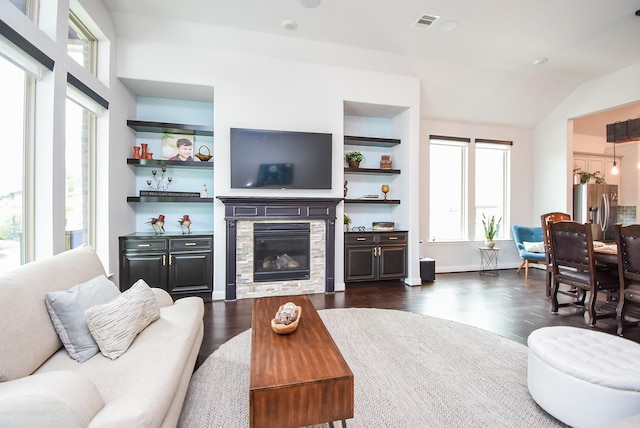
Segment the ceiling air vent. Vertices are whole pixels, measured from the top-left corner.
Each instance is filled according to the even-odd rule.
[[[440,17],[434,15],[422,14],[418,20],[413,24],[411,28],[425,30],[430,28]]]

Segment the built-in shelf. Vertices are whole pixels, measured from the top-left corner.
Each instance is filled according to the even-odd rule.
[[[345,199],[344,202],[346,204],[373,204],[392,205],[396,205],[400,204],[400,200],[396,200],[388,199],[387,200],[381,199],[365,198],[360,199]]]
[[[211,203],[215,200],[212,198],[188,197],[175,197],[145,196],[141,197],[131,196],[127,196],[127,202],[136,202],[147,203],[162,202],[160,203],[169,202],[192,203]]]
[[[344,170],[345,173],[366,174],[400,174],[402,170],[396,169],[392,169],[370,168],[353,168],[345,167]]]
[[[127,160],[127,164],[135,166],[146,167],[155,167],[168,166],[184,168],[204,168],[213,169],[214,163],[212,162],[188,161],[170,160],[140,159],[128,158]]]
[[[207,136],[213,136],[213,128],[208,126],[184,124],[159,122],[132,120],[127,120],[127,126],[137,132],[165,133],[172,134],[188,135]]]
[[[348,136],[344,135],[344,144],[347,145],[373,146],[378,147],[390,147],[395,146],[401,143],[401,139],[385,138],[370,137],[354,136]]]

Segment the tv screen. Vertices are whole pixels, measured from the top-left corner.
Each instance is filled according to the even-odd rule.
[[[332,182],[332,134],[235,128],[231,128],[230,148],[231,174],[231,188],[270,188],[293,189],[330,189]]]

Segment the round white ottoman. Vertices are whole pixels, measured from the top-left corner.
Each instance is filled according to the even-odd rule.
[[[547,412],[564,423],[576,428],[591,427],[603,427],[640,413],[640,344],[614,335],[591,330],[572,327],[557,326],[541,328],[532,332],[528,338],[528,389],[533,399]]]

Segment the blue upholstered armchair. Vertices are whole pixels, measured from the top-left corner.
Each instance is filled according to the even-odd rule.
[[[529,227],[516,225],[512,225],[513,238],[519,252],[522,262],[517,271],[519,273],[522,268],[525,267],[525,278],[528,278],[529,263],[538,264],[546,264],[544,241],[542,231],[542,227]]]

